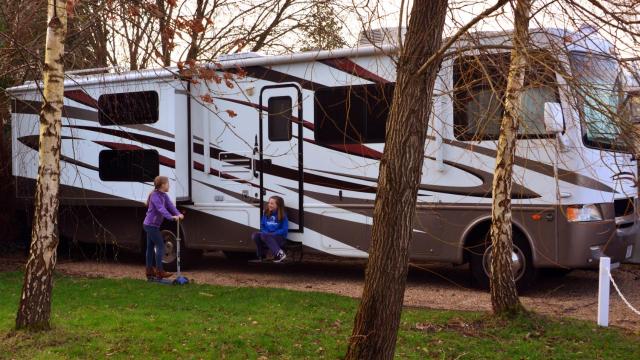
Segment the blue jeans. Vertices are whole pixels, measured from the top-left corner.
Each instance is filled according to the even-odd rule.
[[[252,240],[256,243],[257,253],[258,258],[263,259],[266,257],[265,246],[269,248],[274,256],[280,252],[282,246],[286,241],[284,237],[277,235],[269,234],[260,232],[256,232],[252,234]]]
[[[162,259],[164,254],[164,241],[159,228],[157,227],[147,225],[143,225],[144,231],[145,229],[147,239],[146,256],[146,264],[147,268],[153,267],[154,263],[154,254],[155,256],[155,263],[157,270],[162,271],[163,269]]]

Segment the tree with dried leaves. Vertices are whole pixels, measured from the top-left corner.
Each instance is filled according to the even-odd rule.
[[[49,0],[47,10],[47,29],[44,70],[43,105],[40,114],[39,161],[35,200],[34,217],[30,252],[25,271],[23,288],[16,320],[16,329],[24,328],[33,330],[50,328],[51,299],[53,272],[56,262],[56,250],[58,243],[58,232],[57,221],[59,200],[58,195],[60,171],[60,143],[61,121],[64,93],[64,48],[67,29],[67,14],[74,1]]]
[[[408,264],[408,247],[412,235],[418,188],[420,181],[429,116],[432,106],[432,96],[440,61],[433,61],[421,75],[416,75],[421,65],[440,48],[448,0],[418,0],[413,3],[406,39],[397,64],[397,75],[393,101],[388,120],[384,152],[380,163],[377,194],[374,207],[372,237],[363,295],[357,314],[347,353],[346,359],[393,359],[404,294]]]

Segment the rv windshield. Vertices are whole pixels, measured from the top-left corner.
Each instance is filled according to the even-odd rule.
[[[619,98],[617,92],[617,81],[619,70],[618,64],[614,59],[591,53],[577,52],[571,52],[570,60],[575,83],[575,89],[582,125],[583,138],[586,145],[613,150],[624,150],[625,146],[620,137],[620,129],[615,120],[618,109]]]

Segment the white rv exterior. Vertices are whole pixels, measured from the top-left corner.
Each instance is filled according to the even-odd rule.
[[[158,174],[171,178],[171,195],[186,212],[183,237],[189,250],[222,250],[228,253],[254,251],[249,234],[259,228],[262,203],[274,194],[284,197],[290,221],[289,241],[302,244],[306,250],[348,257],[366,257],[369,245],[379,160],[384,148],[384,120],[395,76],[392,44],[279,56],[229,57],[210,67],[221,78],[219,82],[209,76],[180,77],[177,69],[149,70],[128,73],[74,76],[67,80],[62,139],[62,191],[61,234],[82,241],[116,242],[120,246],[138,248],[143,244],[142,220],[145,213],[144,203],[153,186],[149,178]],[[539,268],[594,268],[598,256],[604,252],[620,262],[630,257],[638,230],[636,211],[636,165],[630,154],[585,143],[582,115],[561,77],[557,76],[557,101],[561,104],[560,122],[563,132],[548,133],[541,118],[542,132],[518,140],[513,192],[516,278],[526,280]],[[491,186],[496,150],[496,139],[477,137],[457,127],[458,115],[470,120],[480,108],[469,104],[456,105],[455,72],[457,57],[446,57],[436,85],[433,115],[431,119],[410,254],[412,258],[461,264],[470,261],[476,278],[481,281],[491,205]],[[34,82],[8,90],[14,98],[12,127],[13,167],[18,196],[29,199],[37,169],[38,112],[42,99]],[[541,49],[560,38],[557,30],[544,30],[535,35]],[[487,43],[508,43],[508,34],[485,34]],[[603,51],[583,41],[575,46],[584,55]],[[227,85],[224,72],[237,74]],[[167,261],[173,260],[169,243]],[[547,106],[540,104],[539,115]],[[495,53],[509,51],[498,47]]]

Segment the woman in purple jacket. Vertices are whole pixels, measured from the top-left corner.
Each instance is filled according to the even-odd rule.
[[[160,231],[160,227],[164,219],[177,221],[183,219],[185,216],[178,211],[167,194],[169,190],[169,182],[167,177],[163,176],[157,176],[154,180],[154,184],[155,190],[150,193],[147,200],[148,211],[144,220],[143,225],[147,237],[146,260],[146,275],[148,279],[153,278],[169,278],[172,274],[163,270],[162,260],[164,253],[164,241]],[[155,267],[153,266],[154,262],[154,248],[155,250]]]

